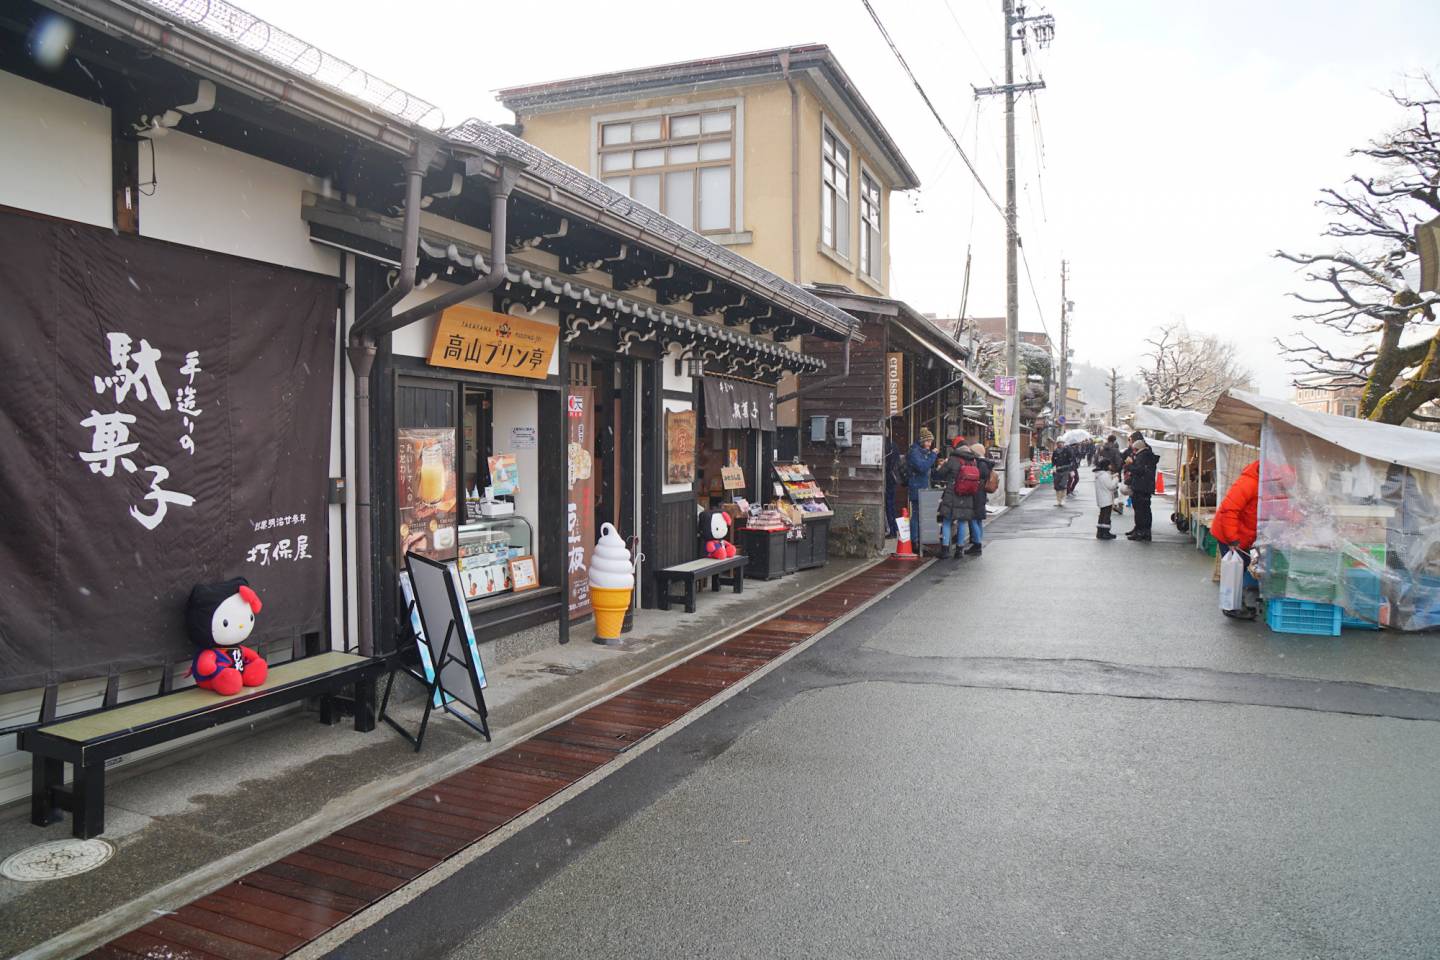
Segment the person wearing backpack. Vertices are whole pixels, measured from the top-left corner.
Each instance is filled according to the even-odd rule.
[[[928,428],[921,426],[918,438],[906,455],[902,464],[902,474],[907,487],[910,506],[911,538],[913,549],[921,550],[919,509],[920,505],[920,491],[930,487],[932,471],[936,466],[937,453],[934,449],[934,435]]]
[[[987,515],[987,508],[990,494],[998,491],[999,475],[995,470],[995,464],[986,457],[987,452],[984,444],[978,442],[969,447],[975,456],[976,464],[980,474],[980,486],[974,496],[973,515],[969,523],[971,545],[965,553],[972,556],[980,556],[983,548],[983,525]]]
[[[951,455],[937,473],[936,478],[942,488],[940,511],[940,524],[941,544],[938,556],[942,559],[950,556],[952,529],[954,534],[954,559],[962,557],[963,531],[969,529],[974,517],[975,496],[977,491],[983,491],[983,483],[974,453],[969,447],[957,443]]]

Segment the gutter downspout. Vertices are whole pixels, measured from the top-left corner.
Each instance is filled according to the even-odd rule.
[[[799,232],[800,224],[799,117],[799,99],[798,92],[790,73],[790,51],[786,50],[779,54],[781,69],[790,94],[791,138],[791,226],[792,252],[792,280],[797,286],[801,284],[801,261]]]
[[[401,271],[395,286],[372,305],[352,326],[347,352],[355,375],[355,466],[357,578],[356,589],[359,650],[362,656],[375,655],[373,612],[374,584],[371,490],[369,383],[378,339],[463,300],[493,290],[505,280],[508,199],[518,178],[519,167],[502,162],[500,178],[492,193],[492,269],[486,276],[393,317],[389,311],[414,288],[418,262],[421,182],[433,151],[421,148],[405,164],[407,184]]]

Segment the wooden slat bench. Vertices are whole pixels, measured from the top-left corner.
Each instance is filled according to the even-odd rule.
[[[658,570],[654,573],[658,589],[658,605],[661,610],[670,610],[670,601],[684,599],[686,613],[694,613],[696,609],[696,582],[707,577],[712,578],[712,590],[718,592],[723,584],[731,586],[736,594],[742,593],[744,581],[744,569],[748,562],[748,556],[738,555],[724,560],[704,558]],[[684,597],[672,597],[671,584],[678,581],[685,585]],[[729,577],[722,576],[728,571],[733,571]]]
[[[308,698],[321,697],[321,722],[334,723],[336,716],[335,694],[353,687],[355,730],[365,733],[375,728],[374,696],[375,680],[388,669],[386,660],[333,651],[270,666],[265,683],[227,698],[195,687],[117,705],[113,704],[114,677],[107,692],[106,706],[71,717],[54,718],[54,687],[47,690],[40,723],[18,731],[18,748],[33,754],[31,822],[43,826],[56,822],[64,809],[73,813],[73,836],[86,840],[104,832],[105,761],[121,755]],[[64,764],[74,765],[73,786],[64,786]]]

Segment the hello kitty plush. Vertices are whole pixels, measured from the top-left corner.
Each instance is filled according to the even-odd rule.
[[[191,642],[198,648],[190,669],[197,686],[227,696],[237,693],[244,687],[260,686],[268,675],[268,663],[255,651],[242,644],[252,633],[256,616],[262,608],[261,601],[244,578],[235,578],[219,583],[197,585],[193,588],[187,604],[186,623]]]
[[[726,559],[736,556],[738,551],[734,545],[727,540],[730,532],[730,518],[724,511],[716,510],[708,513],[703,522],[703,529],[708,532],[709,538],[704,542],[705,557],[713,559]]]

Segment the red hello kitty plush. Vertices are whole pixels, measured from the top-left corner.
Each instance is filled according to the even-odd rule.
[[[735,546],[727,540],[729,535],[731,522],[729,516],[724,511],[716,510],[708,513],[703,522],[703,529],[708,531],[710,537],[704,542],[705,557],[713,559],[728,559],[736,556],[738,552]]]
[[[263,683],[268,675],[268,663],[255,651],[242,644],[252,633],[256,616],[263,604],[244,578],[235,578],[219,583],[197,585],[193,588],[187,604],[186,623],[191,642],[198,648],[190,672],[195,678],[197,687],[209,689],[223,696],[233,695],[245,687],[255,687]]]

